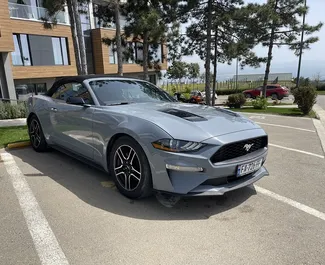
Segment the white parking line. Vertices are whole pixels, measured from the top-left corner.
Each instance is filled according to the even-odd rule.
[[[302,131],[311,132],[315,133],[317,131],[313,130],[306,129],[295,127],[283,125],[274,124],[259,122],[254,122],[257,124],[265,125],[269,126],[280,127],[285,128],[298,130]]]
[[[324,158],[324,156],[313,153],[300,150],[286,147],[270,143],[267,145],[271,146],[284,149],[287,150],[301,153],[317,157],[325,159]]]
[[[3,161],[10,178],[21,208],[36,249],[42,265],[68,265],[69,263],[45,217],[41,210],[39,205],[30,188],[23,174],[15,162],[11,154],[7,153],[1,153],[1,157]]]
[[[319,211],[315,209],[303,204],[288,198],[280,195],[268,190],[255,185],[254,186],[256,191],[260,193],[268,196],[272,198],[287,204],[296,208],[302,211],[320,219],[324,221],[325,221],[325,213]]]

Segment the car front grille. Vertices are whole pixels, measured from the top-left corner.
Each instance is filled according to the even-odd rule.
[[[262,137],[254,138],[228,144],[225,145],[220,148],[210,159],[212,163],[215,163],[224,161],[246,155],[248,154],[256,151],[262,149],[268,145],[268,139],[267,135]]]

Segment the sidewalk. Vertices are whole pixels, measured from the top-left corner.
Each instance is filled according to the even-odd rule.
[[[12,119],[0,120],[0,127],[6,127],[17,126],[21,126],[26,125],[26,118],[21,118],[19,119]]]

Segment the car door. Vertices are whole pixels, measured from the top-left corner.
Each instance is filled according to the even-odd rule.
[[[267,87],[266,96],[269,97],[273,94],[276,93],[276,86],[270,85],[268,86]]]
[[[93,100],[87,88],[83,84],[76,82],[69,82],[71,83],[66,83],[60,86],[52,96],[53,101],[50,107],[50,118],[53,132],[52,139],[54,143],[88,159],[93,159],[93,142],[92,121],[94,109],[94,105]],[[80,105],[68,104],[66,100],[70,97],[82,97],[87,105]]]

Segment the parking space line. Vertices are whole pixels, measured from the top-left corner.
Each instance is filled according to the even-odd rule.
[[[259,122],[255,122],[255,123],[263,125],[278,127],[286,128],[291,129],[299,130],[302,131],[311,132],[315,133],[317,131],[313,130],[306,129],[295,127],[282,125],[274,124]]]
[[[315,209],[303,204],[288,198],[280,195],[268,190],[258,186],[254,185],[255,190],[260,193],[265,195],[282,202],[287,204],[313,216],[325,221],[325,213],[319,211]]]
[[[261,113],[259,116],[257,113],[247,112],[241,112],[242,114],[251,115],[249,118],[252,119],[252,118],[265,116],[266,117],[282,118],[289,119],[301,119],[310,120],[313,118],[301,117],[296,117],[281,115],[271,114],[267,114]]]
[[[317,157],[325,159],[324,158],[324,156],[313,153],[300,150],[286,147],[270,143],[268,145],[270,146],[279,148],[287,150],[296,152],[305,154]]]
[[[11,154],[6,152],[1,154],[1,157],[4,162],[6,169],[8,173],[18,200],[34,244],[42,265],[68,265],[69,263],[58,242],[38,203],[29,186],[24,176]]]

